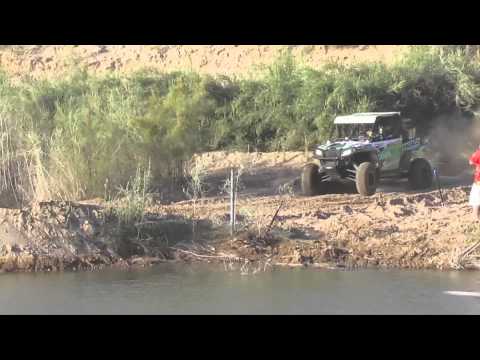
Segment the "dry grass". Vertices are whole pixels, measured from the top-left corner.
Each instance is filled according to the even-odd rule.
[[[204,189],[204,182],[207,175],[208,170],[206,165],[202,158],[198,157],[193,157],[190,163],[187,164],[185,168],[185,178],[188,179],[186,187],[184,187],[184,192],[187,197],[191,200],[192,208],[191,218],[192,224],[192,242],[195,242],[197,234],[196,235],[197,217],[197,204],[199,200],[203,197]]]

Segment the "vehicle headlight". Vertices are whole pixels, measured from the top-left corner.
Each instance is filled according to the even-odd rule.
[[[353,155],[353,149],[348,149],[344,151],[341,154],[342,157],[347,157],[351,155],[352,153]]]
[[[323,151],[319,149],[316,149],[315,152],[316,155],[320,157],[323,157]]]

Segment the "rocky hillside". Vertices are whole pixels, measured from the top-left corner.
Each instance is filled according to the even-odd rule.
[[[73,64],[77,63],[87,67],[91,71],[101,73],[112,71],[124,73],[147,67],[159,69],[163,71],[184,70],[193,70],[201,73],[235,75],[246,75],[254,69],[256,65],[269,64],[277,57],[280,51],[289,48],[298,59],[314,67],[323,63],[328,60],[333,60],[349,62],[364,61],[380,61],[391,62],[399,52],[405,50],[406,46],[384,45],[299,45],[291,46],[269,45],[74,45],[0,45],[0,68],[14,76],[30,75],[36,78],[60,74],[70,69]]]

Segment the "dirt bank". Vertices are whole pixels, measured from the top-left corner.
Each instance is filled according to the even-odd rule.
[[[247,75],[252,70],[254,66],[271,64],[278,56],[280,51],[289,48],[297,59],[315,67],[329,61],[353,62],[364,61],[376,62],[378,61],[391,62],[397,54],[405,50],[408,46],[390,45],[353,45],[349,46],[341,45],[298,45],[294,46],[276,45],[75,45],[30,45],[26,46],[14,45],[5,45],[0,47],[0,68],[13,76],[22,76],[27,75],[36,78],[42,78],[59,75],[70,69],[76,63],[95,73],[127,73],[145,68],[153,68],[161,71],[192,70],[205,74]]]
[[[468,187],[452,188],[444,193],[445,203],[443,207],[438,192],[411,195],[397,194],[378,194],[370,198],[347,194],[322,196],[308,199],[281,196],[252,199],[247,198],[239,200],[241,230],[234,241],[214,241],[209,243],[217,252],[201,252],[194,254],[182,253],[187,257],[200,259],[205,255],[229,254],[232,258],[246,259],[251,262],[263,261],[268,263],[294,266],[322,264],[344,267],[373,266],[416,269],[457,269],[478,268],[480,256],[478,249],[469,254],[467,250],[478,240],[478,225],[473,224],[467,202]],[[221,224],[228,220],[228,204],[226,200],[212,199],[201,204],[197,212],[214,223]],[[285,204],[280,210],[275,227],[270,236],[264,237],[262,232],[283,200]],[[189,212],[189,203],[182,203],[162,208],[167,213],[183,214]],[[466,251],[468,256],[462,256]]]
[[[367,198],[355,194],[352,186],[345,185],[332,187],[333,194],[309,198],[299,196],[299,179],[301,168],[306,160],[303,153],[286,152],[266,154],[224,153],[203,154],[200,160],[211,170],[206,180],[208,190],[204,198],[197,206],[196,212],[201,219],[216,225],[225,232],[215,241],[208,243],[220,252],[235,258],[296,266],[304,264],[333,264],[343,266],[374,266],[423,269],[461,269],[478,267],[480,247],[467,251],[480,237],[478,226],[472,219],[467,200],[471,175],[454,178],[441,178],[444,204],[438,191],[417,192],[409,190],[405,182],[384,182],[375,196]],[[239,166],[244,168],[238,202],[239,233],[234,241],[223,241],[228,236],[229,200],[218,190],[227,177],[230,166]],[[161,215],[189,216],[192,208],[191,202],[185,201],[166,205],[153,206],[152,211]],[[278,208],[283,202],[270,237],[264,238],[265,230]],[[203,259],[215,259],[215,253],[197,247],[198,255],[208,256]],[[184,257],[196,258],[194,254],[182,253]]]
[[[419,269],[478,269],[480,264],[480,247],[474,247],[480,238],[479,226],[472,220],[468,203],[469,186],[454,186],[444,190],[444,204],[437,190],[421,193],[408,191],[403,184],[389,185],[397,191],[381,192],[367,198],[355,194],[347,186],[334,188],[337,193],[310,198],[301,197],[298,193],[298,180],[301,167],[305,160],[302,153],[266,154],[214,153],[202,155],[201,160],[208,171],[205,181],[205,195],[195,206],[195,217],[198,221],[196,241],[192,243],[192,226],[193,202],[187,200],[168,203],[153,201],[142,223],[121,225],[110,209],[85,203],[52,202],[39,204],[22,210],[0,209],[0,269],[4,271],[16,271],[92,269],[108,266],[141,266],[163,261],[202,261],[245,264],[258,268],[270,265],[332,267],[381,267]],[[238,231],[233,240],[229,234],[229,202],[221,190],[231,165],[243,166],[245,171],[241,178],[242,187],[238,197]],[[270,232],[266,231],[279,206],[280,210]]]
[[[69,270],[93,270],[108,266],[125,267],[150,264],[169,260],[169,239],[186,239],[190,234],[190,223],[174,217],[160,218],[151,214],[145,217],[143,223],[123,225],[109,209],[98,206],[68,202],[44,202],[22,210],[0,209],[0,271],[46,271]]]

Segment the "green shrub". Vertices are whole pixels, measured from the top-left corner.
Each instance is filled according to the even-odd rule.
[[[250,78],[239,78],[204,76],[190,72],[163,73],[147,69],[125,76],[114,75],[94,76],[78,68],[65,78],[37,81],[25,79],[19,83],[12,83],[7,75],[0,73],[0,191],[12,191],[24,202],[46,197],[74,199],[104,195],[107,178],[111,189],[124,188],[137,174],[138,167],[145,168],[150,162],[153,183],[181,174],[183,165],[196,152],[225,149],[256,149],[260,151],[307,149],[328,137],[336,115],[366,111],[400,111],[418,121],[426,131],[438,117],[456,112],[475,111],[480,101],[480,64],[476,55],[465,47],[415,46],[393,64],[365,63],[348,65],[332,61],[315,70],[298,64],[287,51],[276,62]]]

